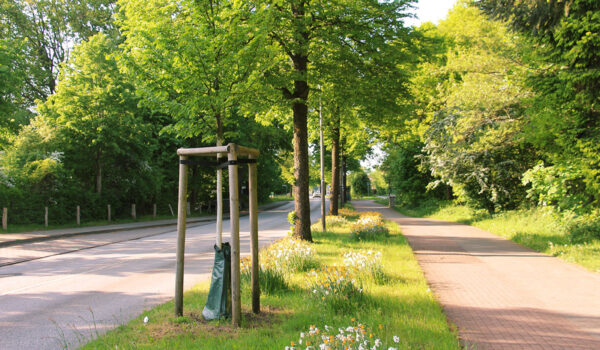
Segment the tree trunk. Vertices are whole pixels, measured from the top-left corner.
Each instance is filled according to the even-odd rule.
[[[305,1],[299,1],[292,4],[292,12],[295,24],[294,29],[295,33],[294,38],[296,50],[290,57],[293,63],[295,73],[294,90],[288,98],[293,99],[293,113],[294,135],[293,139],[294,153],[294,175],[295,179],[294,190],[295,211],[297,218],[294,231],[295,237],[312,242],[309,193],[309,170],[307,118],[308,114],[308,107],[307,103],[309,92],[309,88],[307,80],[309,32],[305,23]]]
[[[294,189],[295,211],[298,219],[295,225],[294,235],[302,240],[312,241],[312,237],[310,227],[311,222],[310,215],[309,186],[308,138],[307,135],[307,118],[308,110],[306,101],[293,103],[293,112],[294,134],[293,140],[294,152],[294,174],[295,180]],[[308,86],[306,82],[296,82],[297,89],[303,85],[306,90],[308,90]]]
[[[340,147],[340,119],[337,113],[333,116],[332,133],[332,143],[331,147],[332,165],[331,195],[330,204],[330,215],[338,215],[338,203],[340,195],[340,166],[339,162],[340,152],[339,145]]]

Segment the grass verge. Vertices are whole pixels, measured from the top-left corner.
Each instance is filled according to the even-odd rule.
[[[459,205],[449,201],[424,201],[420,206],[397,206],[396,210],[407,216],[418,217],[424,217],[460,223],[475,226],[487,231],[506,238],[537,251],[577,264],[595,272],[600,272],[600,240],[592,238],[583,239],[577,239],[570,225],[565,219],[546,208],[525,209],[506,211],[491,215],[483,210],[476,210],[464,205]]]
[[[310,283],[311,271],[288,271],[285,276],[288,287],[278,292],[261,295],[262,312],[259,316],[249,313],[249,285],[242,285],[243,320],[241,329],[232,329],[227,321],[207,322],[202,319],[201,312],[207,297],[208,282],[199,284],[184,295],[185,315],[180,318],[173,317],[173,303],[169,302],[145,312],[134,320],[85,345],[84,349],[180,348],[203,349],[284,349],[288,346],[296,345],[295,349],[305,349],[308,344],[298,347],[301,332],[309,333],[311,325],[323,330],[326,324],[336,335],[339,329],[360,323],[368,327],[384,343],[399,349],[460,349],[457,336],[449,327],[441,308],[433,296],[406,240],[400,233],[396,223],[387,223],[390,234],[375,241],[358,241],[352,238],[350,232],[353,222],[349,220],[340,220],[327,232],[318,232],[319,223],[313,226],[315,258],[320,270],[336,265],[340,267],[344,261],[344,252],[369,250],[381,252],[383,280],[366,279],[362,282],[363,296],[358,299],[353,299],[341,309],[325,303],[317,297]],[[149,323],[143,323],[144,317],[148,317]]]

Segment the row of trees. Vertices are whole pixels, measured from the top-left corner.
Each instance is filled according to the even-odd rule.
[[[141,207],[173,201],[176,183],[175,148],[236,142],[262,150],[259,166],[261,195],[282,191],[283,178],[293,183],[297,220],[295,232],[300,237],[311,241],[309,204],[310,162],[309,144],[315,142],[316,119],[308,116],[322,106],[331,158],[332,213],[337,213],[341,169],[356,167],[356,160],[369,152],[370,142],[395,125],[405,107],[409,89],[408,67],[416,63],[418,33],[402,23],[411,2],[406,0],[383,2],[371,0],[332,2],[298,0],[276,1],[210,1],[138,0],[104,1],[2,0],[0,60],[7,83],[2,93],[2,141],[0,181],[0,199],[18,213],[26,213],[26,207],[48,205],[65,214],[52,216],[69,219],[70,207],[79,204],[99,211],[88,215],[101,217],[107,202],[119,212],[134,200]],[[195,168],[189,193],[193,203],[215,196],[213,170]],[[20,221],[33,219],[24,214]]]
[[[531,203],[584,213],[600,208],[600,151],[598,144],[600,137],[599,91],[600,37],[600,2],[584,0],[536,2],[520,1],[480,0],[470,4],[460,2],[438,26],[424,24],[419,30],[433,42],[429,59],[420,63],[416,74],[412,77],[414,102],[412,117],[404,119],[404,131],[388,142],[389,156],[384,166],[388,172],[391,185],[408,203],[422,198],[424,193],[440,198],[456,198],[492,212]]]

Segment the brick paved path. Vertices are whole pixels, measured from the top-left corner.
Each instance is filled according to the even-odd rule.
[[[430,219],[411,218],[369,201],[353,201],[357,210],[379,210],[385,217],[398,223],[411,245],[432,289],[441,303],[450,321],[457,326],[462,342],[470,348],[481,349],[600,349],[600,274],[593,273],[559,259],[538,253],[475,227]]]

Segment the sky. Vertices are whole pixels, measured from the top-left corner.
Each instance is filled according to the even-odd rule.
[[[407,21],[407,24],[417,26],[424,22],[433,22],[434,24],[438,24],[440,20],[445,18],[449,10],[453,7],[457,0],[420,0],[416,5],[415,13],[419,17],[416,19],[411,19]],[[373,150],[373,154],[365,160],[361,161],[361,165],[365,168],[371,170],[382,162],[385,156],[384,152],[376,145]]]
[[[436,25],[442,19],[446,17],[448,11],[453,7],[457,0],[419,0],[416,6],[417,8],[415,12],[419,19],[410,19],[407,24],[416,26],[423,22],[432,22]]]

